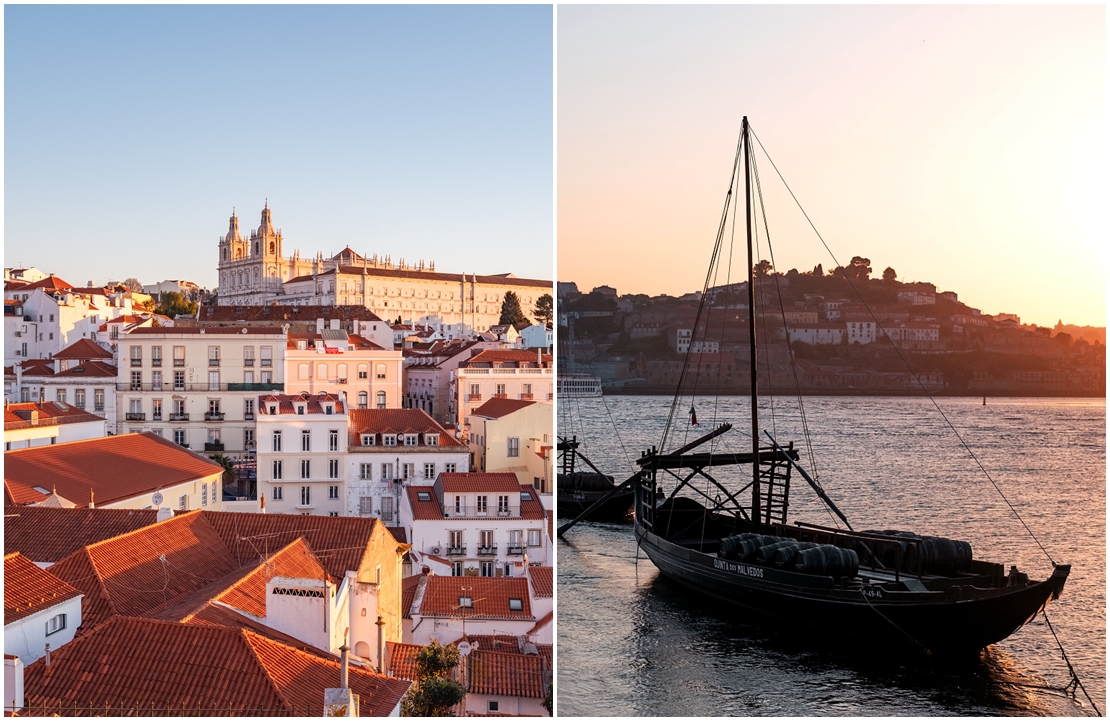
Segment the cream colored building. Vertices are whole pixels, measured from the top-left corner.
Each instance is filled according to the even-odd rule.
[[[358,335],[353,335],[339,329],[323,329],[317,334],[307,335],[289,334],[285,352],[285,389],[288,394],[328,392],[344,396],[352,408],[401,408],[403,395],[403,360],[401,351],[382,347]]]
[[[260,392],[283,391],[285,354],[288,339],[282,328],[160,328],[146,327],[133,329],[120,339],[118,353],[118,377],[116,392],[118,434],[148,431],[199,452],[222,453],[231,457],[241,457],[254,450],[257,399]]]
[[[274,225],[269,205],[262,212],[260,226],[246,238],[240,233],[237,215],[230,216],[228,234],[219,238],[219,305],[268,305],[273,303],[311,305],[363,305],[388,322],[400,317],[407,322],[436,325],[464,325],[473,330],[484,330],[499,322],[501,305],[507,291],[513,291],[519,297],[522,310],[529,315],[541,295],[553,293],[551,281],[516,278],[511,273],[495,275],[458,274],[436,272],[434,263],[406,263],[403,258],[394,263],[389,256],[363,256],[348,248],[328,259],[319,254],[309,260],[296,253],[287,257],[282,253],[283,234]]]
[[[474,409],[492,398],[505,398],[517,400],[552,402],[554,393],[552,356],[541,352],[518,350],[486,350],[461,363],[452,373],[451,402],[450,415],[460,425],[465,425]]]
[[[472,466],[479,472],[510,472],[515,474],[522,485],[532,484],[540,494],[551,493],[553,418],[553,404],[542,402],[506,399],[491,399],[473,410],[469,417],[468,435]]]

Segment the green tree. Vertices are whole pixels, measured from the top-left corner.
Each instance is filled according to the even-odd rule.
[[[199,307],[197,301],[189,301],[179,292],[169,291],[162,294],[160,304],[155,308],[155,312],[167,316],[172,319],[179,315],[194,315]]]
[[[507,291],[503,300],[500,316],[499,324],[504,325],[515,325],[528,320],[522,311],[519,298],[513,291]]]
[[[458,647],[441,645],[437,640],[433,640],[430,644],[421,648],[417,653],[415,662],[416,672],[416,679],[402,700],[402,716],[440,717],[448,716],[453,706],[466,697],[466,689],[461,684],[449,677],[451,670],[458,666],[461,658]]]
[[[231,458],[220,453],[217,453],[208,457],[223,468],[222,482],[222,486],[226,488],[230,484],[235,484],[236,489],[238,489],[236,468],[234,462]]]
[[[540,325],[549,325],[553,318],[553,297],[549,294],[544,294],[537,299],[536,304],[533,310],[533,316]]]
[[[897,274],[895,270],[891,267],[887,267],[883,272],[883,281],[895,281],[897,278]]]
[[[768,259],[761,259],[753,268],[756,276],[766,276],[772,271],[772,265]]]
[[[549,687],[546,692],[543,700],[542,705],[547,711],[549,715],[553,715],[553,695],[552,691],[553,689]]]

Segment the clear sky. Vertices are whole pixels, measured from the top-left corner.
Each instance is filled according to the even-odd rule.
[[[742,115],[747,115],[758,136],[842,264],[856,254],[870,259],[876,276],[891,265],[902,280],[931,281],[986,313],[1015,312],[1025,323],[1106,325],[1107,213],[1105,7],[1098,6],[560,6],[558,16],[558,280],[577,282],[582,291],[607,283],[622,293],[680,294],[701,288],[721,210]],[[834,265],[784,191],[766,160],[758,156],[778,270]]]
[[[5,7],[5,266],[34,265],[76,285],[135,277],[145,283],[182,278],[215,288],[219,236],[226,233],[233,206],[245,236],[257,226],[267,197],[287,255],[335,254],[347,245],[361,253],[435,261],[439,272],[513,273],[542,280],[553,277],[553,12],[551,6],[175,6],[9,5]]]

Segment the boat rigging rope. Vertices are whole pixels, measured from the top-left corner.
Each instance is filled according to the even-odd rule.
[[[1015,508],[960,434],[916,373],[890,337],[885,332],[873,312],[849,277],[845,272],[843,276],[868,311],[875,323],[879,333],[887,338],[896,353],[927,397],[939,413],[960,444],[979,468],[1011,511],[1053,566],[1057,565],[1053,558],[1021,517]],[[759,139],[749,127],[750,131],[800,210],[830,256],[837,265],[842,267],[787,183]]]
[[[1075,686],[1082,690],[1087,699],[1095,710],[1097,715],[1101,717],[1103,715],[1097,705],[1093,700],[1080,680],[1069,659],[1050,621],[1044,608],[1042,608],[1042,614],[1051,633],[1059,648],[1072,679],[1070,686]]]
[[[907,637],[916,645],[921,648],[927,656],[931,653],[930,649],[920,642],[910,634],[895,623],[872,604],[864,589],[860,588],[861,595],[869,607],[892,626]]]

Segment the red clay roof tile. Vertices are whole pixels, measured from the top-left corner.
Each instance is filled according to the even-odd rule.
[[[426,447],[424,434],[439,433],[439,447],[465,447],[422,409],[352,409],[349,414],[350,419],[349,442],[350,446],[362,446],[362,434],[375,434],[375,445],[382,445],[382,440],[379,434],[386,432],[418,433],[417,447]]]
[[[445,493],[504,492],[519,492],[523,489],[514,473],[441,473],[440,478]]]
[[[510,696],[532,698],[543,698],[545,694],[543,661],[540,656],[479,650],[471,653],[468,657],[468,691],[472,693],[501,696]]]
[[[553,597],[553,568],[549,566],[529,566],[528,573],[531,580],[534,595],[538,598],[549,598]]]
[[[30,560],[17,552],[4,556],[4,624],[7,625],[45,609],[81,595],[80,591],[48,571],[41,569]]]
[[[525,578],[503,577],[440,576],[430,575],[427,579],[419,611],[421,615],[493,619],[533,620],[530,603],[527,582]],[[521,610],[510,610],[509,599],[520,599]],[[460,607],[460,600],[463,596],[472,599],[470,607]]]
[[[88,338],[81,338],[58,352],[54,354],[53,358],[60,360],[73,360],[98,359],[109,360],[114,357],[112,353]]]
[[[55,563],[86,546],[153,524],[157,519],[157,510],[72,508],[68,509],[24,506],[6,509],[4,523],[4,548],[9,551],[18,551],[36,563]]]
[[[535,401],[520,400],[505,398],[492,398],[477,408],[471,411],[472,415],[493,419],[502,417],[510,414],[534,404]]]

